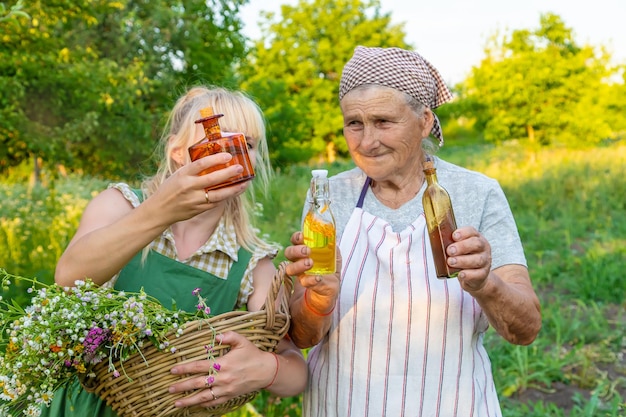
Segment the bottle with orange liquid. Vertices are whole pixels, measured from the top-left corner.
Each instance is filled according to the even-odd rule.
[[[313,275],[322,275],[336,273],[336,229],[334,217],[330,208],[330,199],[328,175],[328,170],[313,170],[308,203],[309,207],[304,219],[302,228],[304,237],[304,242],[311,250],[311,255],[314,265],[307,273]]]
[[[427,182],[427,186],[422,199],[426,222],[432,249],[437,278],[452,278],[457,276],[460,269],[450,267],[447,263],[448,256],[445,249],[453,242],[452,234],[457,228],[456,222],[449,194],[438,182],[436,171],[431,156],[427,156],[423,166],[423,170]]]
[[[233,157],[229,162],[208,168],[200,172],[199,175],[204,175],[234,165],[238,164],[243,166],[243,171],[239,174],[228,179],[226,182],[205,188],[205,191],[226,187],[241,182],[250,180],[255,176],[253,167],[250,161],[247,143],[242,133],[230,133],[222,132],[218,120],[224,114],[214,114],[212,107],[206,107],[200,111],[201,119],[195,121],[195,123],[202,123],[205,133],[205,137],[187,149],[192,161],[215,153],[226,152],[230,153]]]

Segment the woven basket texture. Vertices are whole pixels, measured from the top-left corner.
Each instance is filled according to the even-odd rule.
[[[284,261],[275,275],[264,306],[258,311],[232,311],[209,318],[186,323],[183,334],[177,337],[173,334],[169,337],[170,345],[167,351],[160,351],[151,343],[144,344],[141,353],[135,353],[121,363],[118,359],[115,363],[116,368],[125,370],[120,377],[115,378],[108,369],[108,360],[94,366],[95,377],[81,381],[85,389],[96,394],[110,406],[121,417],[204,417],[219,416],[235,410],[255,398],[257,391],[242,395],[226,402],[209,408],[199,407],[175,408],[174,401],[187,396],[192,392],[169,394],[168,389],[172,384],[192,378],[197,378],[197,375],[172,375],[169,370],[176,365],[194,361],[207,359],[206,345],[213,345],[214,357],[218,358],[228,352],[230,346],[213,344],[215,335],[231,330],[244,336],[261,350],[271,352],[275,351],[276,346],[288,331],[290,322],[288,300],[292,284],[290,277],[286,275]],[[169,350],[172,346],[177,350],[173,353]]]

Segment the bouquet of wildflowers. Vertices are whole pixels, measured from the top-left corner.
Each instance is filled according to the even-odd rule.
[[[33,279],[15,276],[0,268],[0,277],[3,287],[11,286],[11,280],[23,280],[30,283],[29,292],[33,294],[31,304],[25,308],[14,302],[0,298],[0,389],[0,416],[38,416],[43,405],[49,405],[57,389],[68,383],[75,377],[86,378],[93,377],[91,366],[103,361],[109,361],[108,370],[116,377],[124,377],[123,360],[140,351],[143,345],[149,341],[161,350],[174,350],[169,345],[168,335],[178,337],[182,332],[181,326],[189,321],[208,316],[210,312],[197,288],[193,294],[199,298],[198,312],[192,313],[167,309],[156,300],[143,292],[127,293],[102,286],[98,286],[89,280],[77,281],[75,287],[62,287],[55,284],[47,285]],[[117,369],[114,364],[116,358],[123,369]]]

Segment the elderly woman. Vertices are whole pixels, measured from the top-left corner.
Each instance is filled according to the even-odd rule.
[[[454,242],[447,248],[449,266],[461,269],[457,279],[437,279],[421,201],[425,189],[423,165],[428,138],[431,133],[443,144],[440,122],[432,110],[452,98],[438,71],[418,53],[400,49],[358,47],[342,72],[339,96],[347,145],[357,167],[330,178],[332,206],[338,226],[338,244],[343,262],[340,274],[321,276],[301,275],[291,301],[293,320],[290,335],[299,347],[314,346],[308,356],[310,375],[304,399],[304,416],[388,415],[441,416],[501,416],[488,355],[481,341],[489,325],[511,343],[526,345],[535,340],[541,325],[540,305],[531,283],[516,225],[502,189],[495,180],[434,157],[440,183],[449,191],[459,228],[453,233]],[[299,231],[284,254],[303,268],[313,265]]]

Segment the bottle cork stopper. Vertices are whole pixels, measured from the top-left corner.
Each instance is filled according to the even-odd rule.
[[[209,106],[204,108],[203,107],[200,111],[200,114],[202,118],[206,118],[214,115],[213,108]]]
[[[424,155],[423,168],[424,170],[429,169],[433,169],[434,167],[434,161],[431,155],[426,154]]]

